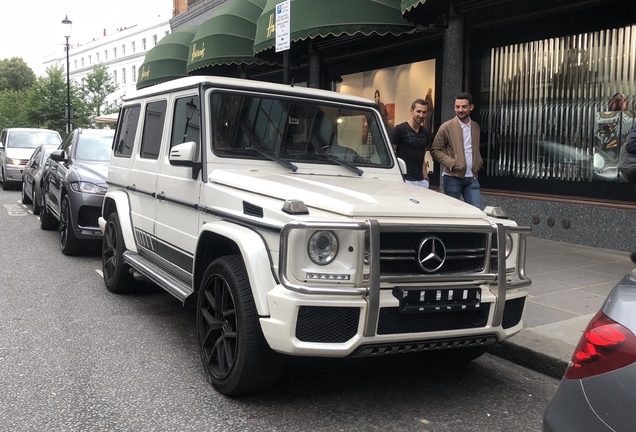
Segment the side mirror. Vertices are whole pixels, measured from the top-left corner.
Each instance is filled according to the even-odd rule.
[[[398,165],[402,174],[403,175],[405,175],[407,173],[407,169],[406,164],[404,160],[400,158],[397,158],[398,164]]]
[[[191,141],[176,145],[170,149],[169,160],[171,165],[180,166],[185,166],[192,167],[197,164],[196,156],[197,145],[194,141]]]
[[[55,150],[50,154],[49,158],[52,160],[59,162],[63,162],[68,160],[67,156],[64,150]]]

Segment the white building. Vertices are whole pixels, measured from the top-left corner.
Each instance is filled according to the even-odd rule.
[[[78,84],[100,63],[106,67],[114,82],[118,87],[117,91],[108,96],[107,104],[118,104],[122,96],[135,90],[139,69],[143,62],[147,51],[154,47],[159,40],[170,33],[170,27],[168,19],[163,17],[157,17],[155,21],[118,29],[115,33],[107,34],[105,29],[103,36],[86,43],[70,46],[69,63],[70,79]],[[48,56],[44,61],[44,67],[61,67],[66,73],[66,53],[62,52]]]

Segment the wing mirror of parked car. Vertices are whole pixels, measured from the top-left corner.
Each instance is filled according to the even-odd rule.
[[[169,160],[171,165],[184,166],[188,166],[192,167],[196,165],[196,152],[197,146],[194,141],[191,141],[176,145],[170,149]]]
[[[68,158],[65,151],[63,150],[55,150],[50,154],[49,158],[52,160],[59,162],[64,162],[68,160]]]

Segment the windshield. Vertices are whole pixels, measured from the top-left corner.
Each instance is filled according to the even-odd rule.
[[[91,161],[99,161],[108,162],[110,159],[111,147],[113,139],[113,133],[101,135],[80,135],[76,149],[76,160]]]
[[[7,147],[16,148],[36,148],[42,144],[60,144],[61,140],[58,134],[54,132],[23,131],[22,131],[12,131],[8,138]]]
[[[213,150],[221,157],[242,157],[258,159],[270,159],[275,158],[295,163],[335,164],[339,162],[356,165],[389,167],[392,163],[386,139],[382,131],[377,113],[371,109],[326,103],[313,100],[216,92],[212,94],[213,120]]]

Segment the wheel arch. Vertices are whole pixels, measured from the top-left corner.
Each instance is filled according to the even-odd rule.
[[[120,191],[115,192],[110,192],[105,195],[102,207],[102,216],[100,222],[100,227],[103,233],[104,231],[106,222],[111,214],[114,212],[118,214],[123,237],[127,249],[134,252],[137,252],[136,244],[130,215],[131,213],[128,195]]]
[[[210,264],[217,258],[227,255],[240,255],[244,262],[256,308],[259,316],[269,316],[269,310],[267,300],[267,292],[273,288],[278,282],[274,272],[272,260],[265,242],[257,232],[241,226],[224,221],[203,224],[196,247],[193,277],[193,285],[194,291],[198,292],[203,275]]]

